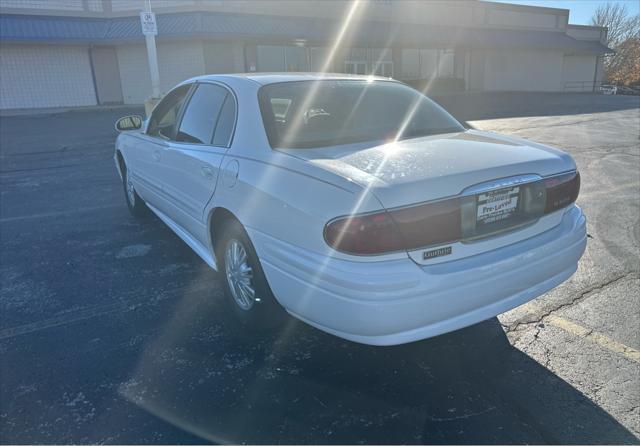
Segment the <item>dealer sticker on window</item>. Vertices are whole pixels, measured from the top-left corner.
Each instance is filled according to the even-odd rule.
[[[477,223],[482,224],[488,224],[501,221],[507,219],[513,215],[517,209],[520,186],[508,188],[482,193],[477,195]]]

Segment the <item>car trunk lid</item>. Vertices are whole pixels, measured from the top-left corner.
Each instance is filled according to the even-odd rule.
[[[575,170],[575,164],[570,156],[558,150],[527,141],[475,131],[423,137],[368,147],[355,145],[315,149],[291,149],[286,152],[304,159],[324,169],[334,172],[357,183],[376,196],[395,222],[410,251],[417,248],[434,247],[462,240],[472,241],[534,222],[546,213],[547,185],[541,178]]]
[[[287,153],[304,159],[324,169],[331,171],[358,183],[375,194],[387,209],[458,195],[471,186],[493,180],[518,175],[534,174],[546,176],[575,169],[574,161],[565,153],[542,145],[477,131],[471,131],[424,137],[367,147],[360,144],[314,149],[285,149]]]

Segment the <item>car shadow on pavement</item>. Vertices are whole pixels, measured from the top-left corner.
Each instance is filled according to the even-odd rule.
[[[33,263],[30,252],[10,251],[14,264],[30,266],[22,281],[43,278],[53,296],[63,296],[64,304],[53,319],[47,317],[52,307],[31,305],[28,314],[17,308],[3,314],[4,338],[0,343],[1,442],[22,443],[305,443],[340,444],[363,443],[500,443],[639,443],[632,433],[575,388],[510,344],[496,319],[432,339],[394,347],[373,347],[349,342],[321,332],[291,318],[277,334],[252,334],[236,325],[220,287],[221,276],[212,271],[158,219],[152,218],[143,223],[127,220],[125,208],[108,215],[92,214],[82,223],[91,229],[109,223],[115,240],[109,245],[66,244],[62,250],[54,237],[37,245],[47,262]],[[61,221],[46,225],[49,231],[88,231]],[[36,292],[34,302],[45,302]],[[66,265],[50,271],[51,265]]]
[[[215,443],[436,443],[570,443],[574,444],[637,443],[638,439],[612,417],[572,386],[510,344],[497,319],[428,340],[395,347],[376,347],[357,344],[328,335],[293,319],[277,334],[248,334],[234,324],[219,289],[214,295],[185,295],[169,314],[163,328],[145,344],[131,379],[120,386],[119,393],[137,406],[194,435]]]

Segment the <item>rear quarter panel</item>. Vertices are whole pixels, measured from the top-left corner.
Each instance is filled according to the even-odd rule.
[[[352,257],[333,250],[325,243],[323,233],[325,224],[336,217],[357,212],[367,212],[381,209],[382,206],[374,196],[358,186],[347,188],[295,168],[281,159],[273,162],[248,158],[228,156],[223,162],[220,183],[216,192],[215,205],[211,210],[220,207],[230,210],[240,221],[250,234],[259,255],[266,254],[260,240],[274,238],[306,250],[333,257]],[[239,168],[237,180],[229,173],[229,169],[236,161]],[[276,159],[287,155],[276,156]]]
[[[222,163],[219,181],[214,198],[209,203],[205,212],[209,219],[216,208],[224,208],[232,212],[249,232],[259,256],[266,253],[262,240],[275,238],[307,250],[335,257],[353,257],[333,250],[325,243],[323,233],[325,224],[333,218],[355,212],[365,212],[383,209],[381,203],[370,193],[355,183],[297,158],[272,149],[269,144],[258,105],[258,92],[261,85],[250,80],[222,76],[218,79],[234,90],[238,103],[238,117],[232,145]],[[262,234],[259,240],[251,234]],[[357,258],[371,262],[372,258]],[[381,255],[374,260],[383,260]],[[234,173],[235,163],[238,171]],[[212,229],[215,236],[217,228]]]

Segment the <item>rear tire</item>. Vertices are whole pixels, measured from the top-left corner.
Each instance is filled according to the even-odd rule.
[[[241,224],[235,220],[227,220],[223,225],[216,246],[216,252],[219,265],[219,270],[223,277],[223,287],[227,301],[238,321],[249,330],[270,331],[281,325],[287,314],[276,300],[267,281],[253,245]]]
[[[129,175],[129,170],[125,167],[123,170],[123,184],[126,202],[129,210],[132,215],[137,218],[142,218],[148,216],[148,209],[145,203],[137,193],[133,184],[132,180]]]

